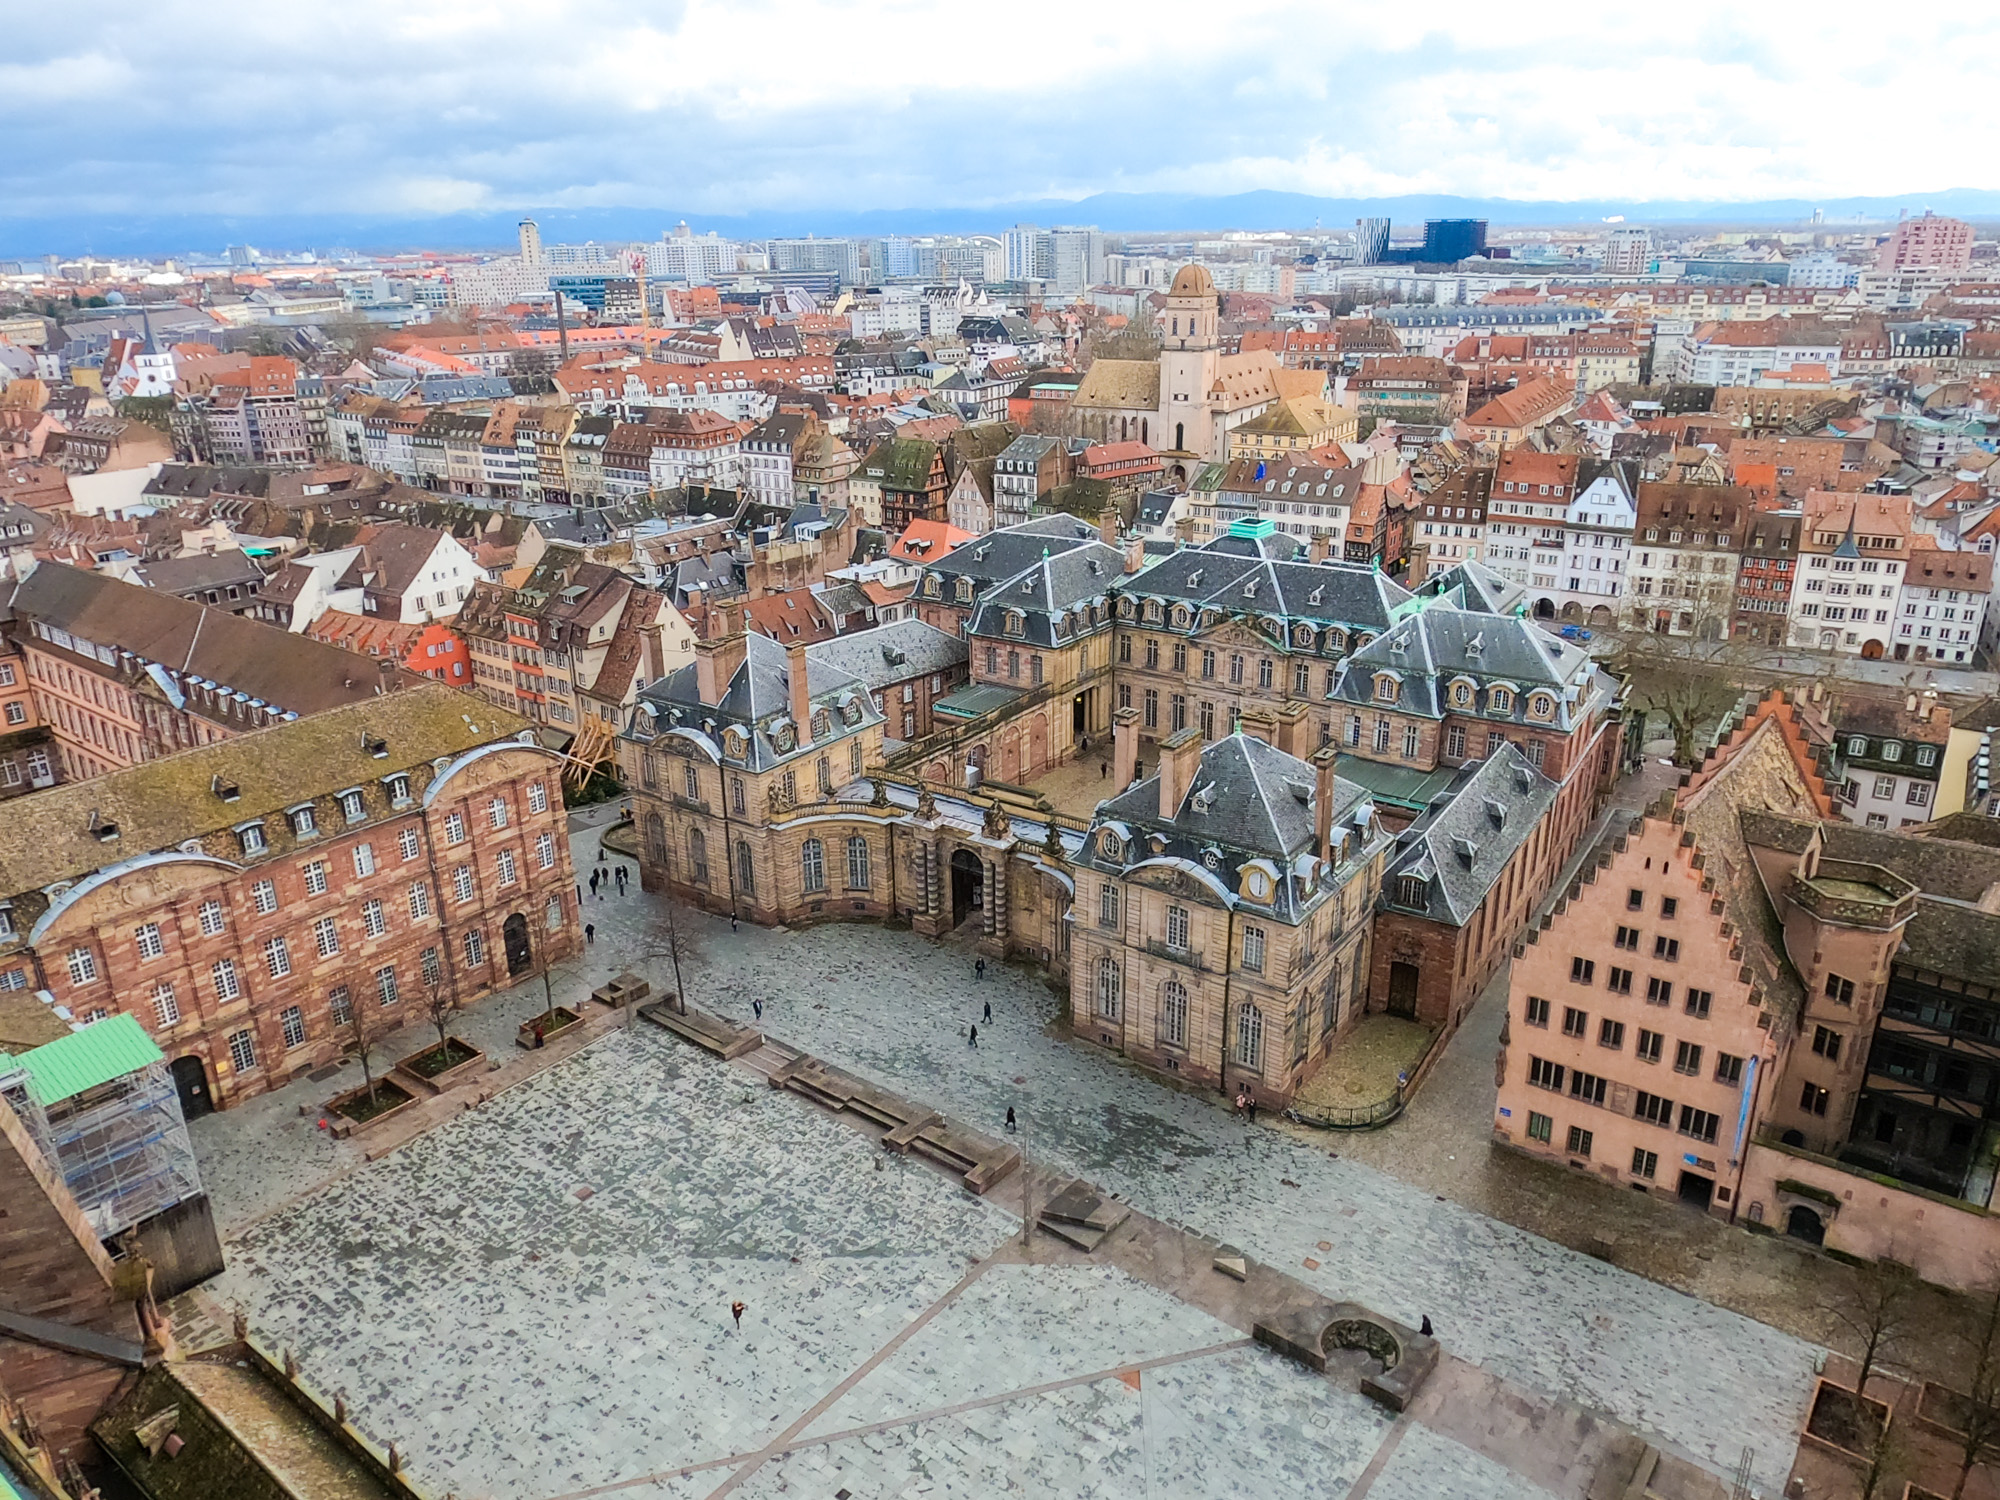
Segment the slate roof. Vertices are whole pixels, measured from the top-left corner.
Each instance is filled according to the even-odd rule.
[[[1462,610],[1483,612],[1498,615],[1511,615],[1525,599],[1527,591],[1478,561],[1466,560],[1445,571],[1426,578],[1415,591],[1418,596],[1443,600]]]
[[[1341,664],[1331,698],[1358,706],[1394,707],[1397,711],[1441,719],[1452,683],[1467,678],[1473,685],[1471,702],[1452,708],[1506,723],[1541,723],[1567,731],[1607,704],[1613,693],[1612,683],[1597,670],[1588,653],[1521,618],[1463,611],[1440,602],[1402,619],[1394,628],[1349,655]],[[1557,700],[1553,718],[1535,720],[1527,714],[1530,696],[1536,688],[1547,688]],[[1385,673],[1398,678],[1401,693],[1392,701],[1377,697],[1376,678]],[[1508,709],[1491,710],[1493,688],[1504,687],[1512,694]]]
[[[925,575],[936,575],[946,582],[939,596],[950,602],[953,596],[948,583],[962,577],[972,580],[976,589],[1018,574],[1047,551],[1056,552],[1096,542],[1100,538],[1096,528],[1066,514],[1055,514],[994,531],[963,544],[926,565]]]
[[[1105,601],[1108,589],[1122,576],[1125,558],[1121,551],[1096,540],[1037,558],[1028,567],[987,589],[979,598],[970,622],[969,635],[997,637],[1032,645],[1053,646],[1064,645],[1095,623],[1087,606]],[[1005,628],[1009,612],[1023,611],[1022,629],[1010,631]],[[1070,618],[1081,606],[1082,618]]]
[[[261,584],[263,573],[240,547],[224,551],[143,562],[132,569],[133,580],[149,588],[172,594],[183,595],[245,582]]]
[[[1207,872],[1228,891],[1227,904],[1237,904],[1241,870],[1251,861],[1266,861],[1276,877],[1271,912],[1279,921],[1298,923],[1334,886],[1327,883],[1308,891],[1296,863],[1314,852],[1316,772],[1312,766],[1258,738],[1239,731],[1203,747],[1198,767],[1173,817],[1160,817],[1158,772],[1099,805],[1079,860],[1101,869],[1122,871],[1146,859],[1168,858]],[[1337,778],[1334,825],[1353,831],[1355,814],[1369,798],[1365,788]],[[1105,853],[1099,833],[1113,826],[1125,841],[1122,855],[1114,860]],[[1363,852],[1363,845],[1350,836],[1345,843],[1348,864]]]
[[[1345,564],[1271,560],[1219,545],[1223,538],[1202,548],[1177,550],[1121,583],[1115,592],[1122,598],[1186,604],[1194,614],[1185,628],[1191,632],[1204,626],[1203,611],[1254,616],[1282,622],[1288,633],[1295,622],[1310,622],[1316,626],[1335,625],[1352,632],[1388,630],[1398,608],[1412,598],[1408,591],[1378,571]]]
[[[1558,794],[1559,786],[1536,770],[1516,746],[1505,742],[1497,752],[1465,766],[1416,821],[1397,836],[1397,848],[1385,873],[1380,904],[1384,910],[1413,911],[1436,922],[1459,928],[1471,920],[1521,843],[1531,836]],[[1424,902],[1419,906],[1406,900],[1405,876],[1424,880]]]
[[[720,752],[727,727],[741,728],[746,736],[746,754],[739,764],[752,771],[766,770],[819,751],[823,741],[782,754],[776,747],[776,733],[781,721],[790,721],[790,667],[787,648],[753,631],[744,636],[745,656],[725,687],[719,705],[703,705],[699,695],[698,663],[687,664],[641,691],[629,723],[629,733],[644,743],[673,728],[697,734]],[[830,709],[837,725],[846,711],[856,726],[882,721],[860,679],[833,663],[814,660],[809,650],[806,661],[807,685],[814,707]]]
[[[873,690],[920,675],[949,672],[966,665],[969,651],[965,640],[912,617],[808,646],[808,661],[851,675]]]

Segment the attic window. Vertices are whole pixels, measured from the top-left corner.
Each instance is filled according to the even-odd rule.
[[[213,795],[226,803],[234,803],[240,799],[240,787],[235,782],[227,782],[218,774],[211,779],[211,790]]]
[[[1487,799],[1484,803],[1484,809],[1489,820],[1496,829],[1504,828],[1506,819],[1506,810],[1503,804],[1493,799]]]
[[[1471,868],[1476,858],[1478,846],[1472,841],[1461,838],[1453,838],[1450,843],[1454,854],[1467,869]]]
[[[1428,907],[1429,882],[1421,876],[1406,874],[1400,878],[1398,903],[1408,907]]]
[[[241,852],[245,855],[254,855],[265,851],[268,845],[261,820],[237,826],[234,830],[238,839]]]
[[[381,759],[387,758],[388,748],[386,740],[363,734],[363,745],[370,758]]]

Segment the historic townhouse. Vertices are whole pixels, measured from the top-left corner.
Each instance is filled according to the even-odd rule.
[[[1162,740],[1192,725],[1205,741],[1225,737],[1247,708],[1309,703],[1314,747],[1330,740],[1335,729],[1327,707],[1340,659],[1385,631],[1415,603],[1410,593],[1373,569],[1302,561],[1300,545],[1265,521],[1245,521],[1206,547],[1175,551],[1118,585],[1114,676],[1118,706],[1138,710],[1138,731],[1145,740]]]
[[[1282,1105],[1325,1058],[1361,1011],[1368,970],[1370,912],[1391,842],[1363,788],[1336,778],[1337,751],[1321,747],[1309,763],[1294,753],[1310,731],[1296,705],[1291,712],[1256,715],[1262,738],[1239,730],[1206,747],[1192,728],[1168,737],[1155,774],[1099,806],[1077,855],[1069,1002],[1077,1038],[1118,1050],[1157,1071],[1227,1091],[1247,1089],[1262,1102]],[[1118,776],[1127,785],[1138,752],[1136,713],[1120,710],[1117,728]]]
[[[467,1002],[575,951],[580,937],[556,757],[525,737],[525,722],[484,708],[467,715],[465,694],[439,684],[426,685],[120,770],[11,804],[0,843],[0,988],[43,991],[59,1012],[80,1021],[131,1013],[168,1055],[186,1113],[233,1103],[339,1059],[356,1008],[368,1006],[385,1030],[411,1022],[434,985]]]
[[[1566,549],[1564,522],[1577,493],[1579,456],[1517,448],[1501,452],[1490,487],[1483,561],[1498,573],[1544,596],[1558,588]]]
[[[1732,634],[1737,639],[1772,645],[1784,643],[1792,592],[1797,579],[1797,550],[1801,519],[1797,512],[1763,511],[1750,516],[1737,572],[1735,607]]]
[[[1886,656],[1895,639],[1897,601],[1904,591],[1911,554],[1913,500],[1908,495],[1860,494],[1815,489],[1806,494],[1802,505],[1797,582],[1791,597],[1790,642],[1874,660]]]
[[[1697,483],[1677,484],[1643,482],[1639,485],[1631,567],[1629,623],[1636,629],[1708,640],[1727,639],[1732,632],[1736,608],[1736,576],[1743,540],[1756,509],[1754,495],[1739,486]]]

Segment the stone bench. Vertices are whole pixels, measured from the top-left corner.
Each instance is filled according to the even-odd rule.
[[[721,1058],[732,1059],[756,1050],[764,1044],[761,1032],[739,1026],[703,1011],[690,1007],[684,1014],[667,1001],[663,1000],[639,1008],[638,1014],[644,1019]]]

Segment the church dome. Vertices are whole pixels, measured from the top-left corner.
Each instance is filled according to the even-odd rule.
[[[1172,283],[1170,295],[1174,297],[1211,296],[1215,295],[1215,287],[1211,277],[1204,267],[1191,263],[1181,268]]]

